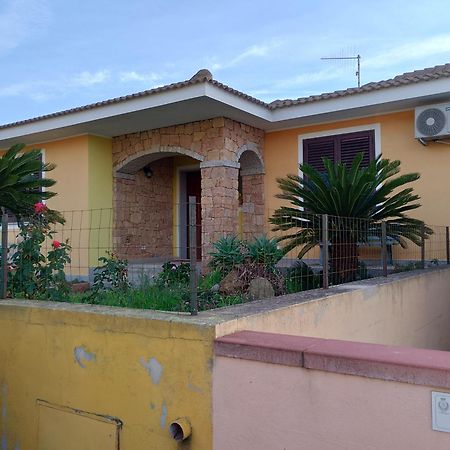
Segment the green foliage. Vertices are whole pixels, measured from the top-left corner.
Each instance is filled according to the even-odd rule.
[[[253,241],[252,241],[247,244],[248,252],[248,256],[251,262],[264,265],[268,270],[274,270],[276,265],[281,259],[283,256],[283,251],[278,248],[278,241],[275,239],[270,239],[264,235],[260,237],[255,237]]]
[[[156,276],[155,280],[157,284],[164,286],[172,286],[178,284],[184,284],[189,283],[190,275],[190,266],[188,263],[184,263],[177,265],[172,262],[168,262],[162,265],[162,271]]]
[[[54,240],[55,232],[51,226],[57,223],[63,224],[64,220],[58,212],[47,209],[44,204],[38,203],[38,212],[32,214],[26,222],[20,221],[19,226],[18,243],[11,246],[12,254],[11,261],[13,269],[10,273],[8,283],[11,295],[15,297],[22,297],[30,299],[37,299],[60,300],[69,294],[69,290],[64,271],[65,265],[70,263],[70,252],[71,248],[67,242],[61,242]],[[52,240],[51,248],[47,252],[43,251],[43,245]]]
[[[285,280],[285,284],[287,293],[293,293],[312,289],[319,288],[321,284],[320,274],[315,274],[312,268],[302,261],[298,261],[294,267],[288,269],[287,274]]]
[[[94,281],[92,286],[92,290],[90,294],[93,297],[112,288],[118,291],[124,292],[128,290],[130,286],[128,278],[128,261],[124,259],[120,259],[114,252],[107,252],[107,256],[103,256],[97,259],[102,264],[94,269]]]
[[[357,269],[357,245],[366,242],[372,237],[381,235],[381,222],[386,220],[387,237],[406,248],[408,240],[421,246],[422,229],[428,238],[433,231],[424,225],[423,221],[408,217],[406,213],[419,207],[419,196],[413,193],[413,187],[404,187],[420,178],[418,173],[399,174],[401,161],[392,161],[379,157],[364,168],[360,166],[364,155],[360,152],[349,167],[343,163],[334,164],[324,157],[325,173],[321,173],[308,164],[301,164],[300,168],[304,176],[292,175],[277,180],[282,193],[276,196],[289,202],[291,206],[284,206],[276,210],[270,220],[274,226],[273,230],[284,233],[278,240],[284,244],[284,253],[299,248],[298,258],[302,258],[306,253],[320,243],[322,235],[322,214],[329,214],[329,238],[332,249],[330,260],[331,270],[340,278],[340,282],[354,280]]]
[[[17,144],[10,148],[4,155],[0,157],[0,207],[5,208],[10,211],[18,217],[26,216],[32,213],[34,204],[41,201],[49,198],[55,195],[55,193],[43,188],[48,188],[54,185],[55,181],[46,177],[38,178],[36,174],[53,170],[55,166],[51,164],[46,164],[42,163],[40,155],[40,150],[35,149],[24,153],[20,153],[24,148],[25,144]]]
[[[221,282],[223,278],[223,273],[218,270],[214,270],[207,274],[205,275],[199,279],[199,284],[198,288],[200,292],[204,291],[208,291],[210,290]]]
[[[422,263],[420,262],[410,262],[406,263],[402,263],[396,264],[394,266],[394,273],[406,272],[416,270],[422,269]]]
[[[189,312],[188,306],[189,292],[187,286],[169,287],[160,286],[150,282],[148,282],[139,287],[130,287],[126,290],[120,289],[106,289],[98,292],[94,295],[90,292],[79,294],[72,294],[66,301],[73,303],[82,303],[109,306],[123,307],[137,309],[151,309],[167,311],[174,311]]]
[[[209,255],[211,256],[210,265],[213,269],[217,269],[224,274],[228,273],[236,266],[243,262],[247,252],[247,248],[245,244],[235,236],[231,235],[229,236],[225,236],[221,238],[213,244],[215,250]]]

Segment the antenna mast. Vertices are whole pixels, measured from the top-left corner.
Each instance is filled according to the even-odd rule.
[[[360,78],[361,72],[361,55],[357,54],[359,55],[354,56],[342,57],[322,57],[321,60],[357,60],[357,70],[355,74],[357,76],[357,80],[358,86],[359,88],[361,85],[361,76]]]

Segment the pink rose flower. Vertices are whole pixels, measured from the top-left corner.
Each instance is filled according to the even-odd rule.
[[[58,240],[54,240],[52,244],[52,246],[56,249],[60,247],[61,245],[61,244]]]
[[[45,204],[41,202],[39,202],[34,205],[34,210],[36,214],[39,214],[47,210],[47,208]]]

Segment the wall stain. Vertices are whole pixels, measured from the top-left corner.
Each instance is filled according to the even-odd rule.
[[[142,357],[140,362],[142,366],[146,369],[147,369],[148,373],[152,380],[153,384],[158,384],[161,378],[163,370],[163,366],[157,361],[157,359],[152,357],[148,361],[148,362],[143,358]]]
[[[165,402],[163,402],[161,411],[160,424],[161,428],[164,429],[166,425],[167,416],[168,412],[167,410],[167,406]]]
[[[74,348],[74,356],[75,360],[81,368],[87,368],[82,360],[89,362],[90,361],[96,361],[96,355],[87,351],[84,346],[79,346]]]
[[[6,384],[5,383],[2,387],[2,422],[5,421],[5,420],[7,416],[7,404],[8,388]]]

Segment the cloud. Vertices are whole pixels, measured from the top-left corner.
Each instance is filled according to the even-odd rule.
[[[77,89],[100,85],[109,81],[111,77],[109,70],[99,70],[94,72],[85,71],[69,76],[57,78],[52,80],[36,81],[31,80],[19,83],[15,83],[4,86],[0,86],[0,97],[11,97],[26,96],[37,102],[45,101],[56,96],[66,94],[71,91],[76,91]]]
[[[71,78],[70,84],[77,86],[86,87],[99,84],[106,82],[110,78],[110,74],[108,70],[99,70],[101,71],[92,72],[88,71],[84,71],[78,74]]]
[[[126,72],[122,72],[118,75],[121,82],[137,82],[154,83],[163,79],[162,75],[155,73],[142,73],[134,71],[130,71]]]
[[[29,39],[47,25],[51,17],[51,10],[47,0],[7,0],[0,11],[0,55],[7,53],[20,45]]]
[[[282,43],[280,39],[276,39],[267,44],[254,45],[246,49],[227,62],[216,62],[211,65],[212,70],[217,70],[235,67],[241,63],[249,59],[256,58],[266,57],[270,55],[274,49],[278,48]]]
[[[405,62],[423,59],[432,56],[447,53],[445,54],[450,55],[450,34],[444,34],[410,42],[404,44],[400,44],[385,50],[377,55],[363,60],[363,68],[371,68],[376,69],[398,65]]]

